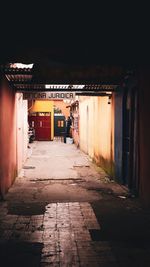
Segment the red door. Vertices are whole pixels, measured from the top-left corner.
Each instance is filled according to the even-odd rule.
[[[35,140],[47,141],[51,140],[51,116],[29,116],[29,124],[32,128],[33,126],[35,130]]]

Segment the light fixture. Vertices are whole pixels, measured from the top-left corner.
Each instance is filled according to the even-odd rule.
[[[45,89],[55,89],[53,88],[62,89],[71,89],[69,90],[74,89],[83,89],[85,85],[76,85],[62,84],[45,84]]]
[[[111,104],[111,99],[112,95],[109,95],[108,98],[108,104]]]
[[[33,63],[31,64],[15,63],[10,63],[10,68],[25,68],[32,69],[34,64]]]

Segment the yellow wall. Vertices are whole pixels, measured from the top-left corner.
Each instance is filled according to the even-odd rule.
[[[53,101],[45,100],[35,100],[32,107],[29,111],[30,113],[33,112],[50,112],[51,114],[51,139],[55,138],[54,137],[54,111],[53,109],[54,103]]]
[[[82,150],[88,154],[111,175],[114,176],[114,102],[112,96],[111,103],[112,104],[108,104],[108,97],[80,97],[79,113],[80,115],[80,146],[81,150]]]

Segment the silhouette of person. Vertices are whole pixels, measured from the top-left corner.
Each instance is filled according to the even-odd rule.
[[[67,119],[66,132],[66,136],[69,137],[70,137],[70,129],[72,122],[70,117],[69,115]]]

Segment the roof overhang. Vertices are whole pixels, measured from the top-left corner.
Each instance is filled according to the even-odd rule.
[[[51,66],[50,68],[41,70],[40,71],[35,67],[37,66],[32,64],[28,65],[24,65],[16,63],[14,64],[10,63],[4,66],[1,66],[1,69],[9,82],[13,87],[16,92],[30,93],[49,92],[74,92],[79,95],[104,95],[104,93],[112,92],[116,91],[121,80],[123,76],[124,71],[121,67],[113,66],[78,66],[67,67],[65,66]]]

